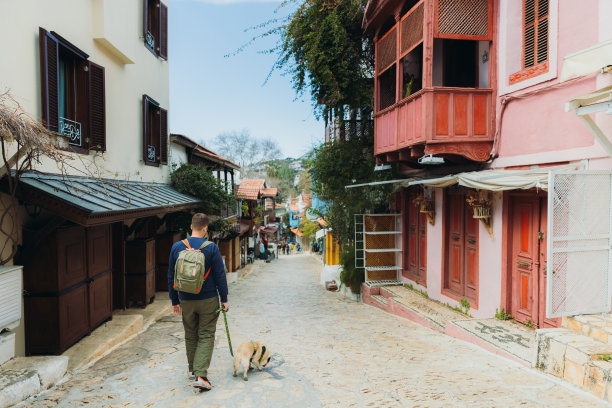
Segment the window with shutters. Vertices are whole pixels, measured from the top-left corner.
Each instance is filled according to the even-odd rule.
[[[167,59],[168,41],[168,8],[159,0],[143,0],[143,35],[145,47],[149,49],[155,55],[163,59]]]
[[[161,164],[167,164],[168,148],[168,112],[164,109],[154,100],[147,95],[143,95],[143,160],[146,165],[158,166]]]
[[[509,83],[514,84],[529,78],[548,72],[549,50],[549,0],[523,0],[522,48],[521,63],[522,70],[510,76]]]
[[[40,27],[39,32],[41,75],[42,118],[44,124],[49,130],[54,131],[66,137],[66,147],[70,150],[85,154],[90,150],[105,151],[105,87],[104,68],[88,60],[88,55],[56,33],[47,31]]]

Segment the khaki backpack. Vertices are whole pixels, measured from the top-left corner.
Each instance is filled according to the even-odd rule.
[[[196,294],[200,292],[204,282],[210,273],[210,268],[205,273],[205,256],[201,250],[213,242],[205,241],[197,250],[191,247],[187,239],[181,241],[186,245],[186,249],[179,252],[177,260],[175,264],[174,285],[173,286],[175,290],[187,293]]]

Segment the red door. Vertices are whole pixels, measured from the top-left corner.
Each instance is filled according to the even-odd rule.
[[[547,217],[546,198],[533,194],[512,197],[511,202],[512,247],[511,258],[512,280],[511,313],[517,321],[533,325],[537,327],[559,327],[560,319],[545,319],[546,297],[546,243],[545,236]]]
[[[472,210],[467,203],[464,194],[449,192],[447,198],[447,254],[447,263],[445,269],[445,288],[456,295],[473,301],[477,301],[478,291],[478,221],[472,217]]]
[[[403,215],[404,219],[404,246],[403,250],[404,258],[404,276],[426,286],[426,215],[420,213],[418,204],[414,202],[418,194],[418,190],[410,189],[404,195]]]

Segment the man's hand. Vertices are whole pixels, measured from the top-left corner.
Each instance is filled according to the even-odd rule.
[[[181,315],[181,308],[180,304],[178,305],[173,305],[173,313],[174,315],[179,316]]]
[[[225,303],[221,303],[223,310],[224,311],[228,311],[229,309],[229,303],[227,302],[223,302]]]

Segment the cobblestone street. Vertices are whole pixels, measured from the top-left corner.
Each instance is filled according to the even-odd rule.
[[[366,305],[349,300],[337,293],[327,292],[317,283],[321,264],[309,255],[283,256],[270,264],[258,263],[252,272],[230,286],[230,311],[227,315],[234,349],[245,340],[259,340],[271,349],[274,358],[263,372],[250,371],[248,383],[232,376],[232,361],[228,348],[223,319],[219,318],[215,352],[209,374],[214,389],[204,393],[195,391],[188,380],[182,326],[178,317],[168,316],[160,320],[145,332],[54,389],[24,404],[36,407],[62,406],[119,407],[320,407],[602,407],[607,405],[585,394],[566,387],[548,377],[483,351],[475,347]]]

